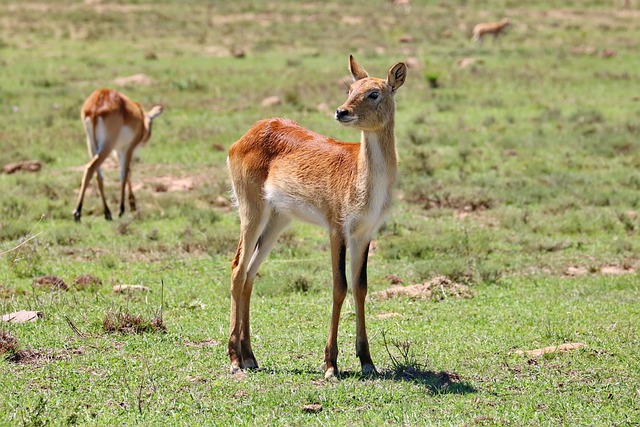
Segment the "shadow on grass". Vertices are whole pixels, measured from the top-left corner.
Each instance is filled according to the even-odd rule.
[[[443,371],[437,372],[420,368],[412,367],[406,367],[406,368],[390,370],[382,370],[377,374],[369,376],[362,375],[360,372],[350,371],[343,371],[340,375],[340,379],[349,378],[355,378],[363,381],[372,380],[383,380],[401,382],[409,382],[426,387],[432,394],[463,394],[476,393],[477,389],[472,386],[461,378],[457,373],[453,372]]]
[[[403,367],[399,369],[387,370],[381,370],[378,374],[370,375],[364,375],[359,371],[341,371],[338,377],[334,380],[327,381],[323,379],[318,379],[315,383],[327,383],[349,379],[353,379],[361,381],[384,381],[409,382],[426,388],[430,393],[435,395],[452,394],[464,395],[465,394],[476,393],[477,389],[461,378],[457,373],[445,371],[437,372],[416,367]],[[305,370],[293,369],[284,371],[289,375],[307,375],[316,376],[322,372],[315,370]],[[283,374],[283,371],[266,368],[259,368],[251,372],[276,373]],[[236,374],[236,378],[245,378],[247,374],[243,372],[240,374]]]

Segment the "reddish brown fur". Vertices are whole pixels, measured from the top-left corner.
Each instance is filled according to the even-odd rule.
[[[352,281],[356,306],[356,348],[364,373],[376,372],[371,360],[365,326],[364,305],[367,290],[366,275],[367,252],[371,237],[388,212],[396,171],[395,141],[393,132],[395,104],[393,98],[396,89],[404,83],[406,66],[400,63],[390,69],[387,80],[372,78],[350,57],[350,69],[354,80],[347,101],[336,111],[336,117],[341,123],[362,130],[361,144],[341,142],[312,132],[287,119],[276,118],[259,121],[229,149],[228,164],[241,222],[241,232],[237,251],[232,262],[231,310],[229,352],[232,372],[258,366],[250,345],[249,307],[253,283],[259,267],[271,250],[280,232],[295,218],[319,224],[329,230],[334,288],[331,326],[325,350],[326,378],[337,374],[337,334],[340,312],[347,290],[345,263],[347,245],[350,251]]]
[[[259,186],[268,179],[269,174],[278,174],[281,170],[294,181],[311,181],[331,187],[332,191],[325,194],[316,194],[315,202],[326,207],[331,207],[331,211],[336,214],[340,200],[335,200],[335,194],[345,194],[354,184],[356,177],[354,165],[357,160],[360,149],[360,144],[341,142],[315,133],[300,126],[291,120],[279,118],[260,120],[235,144],[229,150],[229,159],[240,159],[240,164],[232,166],[241,176]],[[260,140],[260,144],[253,143]]]
[[[133,152],[137,146],[147,142],[151,134],[151,123],[162,111],[162,106],[155,106],[146,114],[139,104],[131,100],[125,95],[111,89],[101,89],[93,92],[84,103],[81,110],[81,118],[85,128],[89,153],[92,158],[85,168],[79,195],[73,215],[76,221],[80,221],[84,195],[93,174],[97,172],[98,189],[103,202],[105,217],[110,220],[111,216],[104,193],[103,182],[100,166],[113,150],[117,151],[122,162],[121,167],[121,182],[120,215],[124,214],[125,185],[129,190],[129,203],[132,210],[136,210],[135,199],[132,191],[129,168]]]
[[[147,142],[143,139],[144,125],[144,111],[139,103],[132,101],[125,95],[110,89],[99,89],[92,93],[84,103],[80,113],[83,123],[86,118],[90,118],[95,129],[98,117],[106,117],[112,115],[122,117],[122,125],[127,125],[136,130],[135,135],[135,139],[141,142]]]

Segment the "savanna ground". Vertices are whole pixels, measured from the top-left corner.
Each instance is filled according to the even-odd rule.
[[[43,313],[38,322],[1,324],[0,425],[230,425],[607,425],[640,425],[639,291],[640,245],[640,70],[640,5],[608,0],[561,1],[413,1],[409,10],[385,1],[135,1],[38,2],[5,0],[0,3],[0,165],[26,160],[41,161],[41,170],[0,174],[0,315],[24,309]],[[372,354],[381,375],[362,379],[355,353],[354,310],[349,298],[343,310],[339,340],[341,379],[325,383],[321,364],[329,323],[331,295],[328,242],[325,231],[304,224],[291,227],[262,268],[253,299],[253,346],[262,369],[233,377],[227,373],[229,263],[236,245],[238,220],[229,202],[225,149],[259,118],[284,115],[317,132],[356,142],[357,132],[337,126],[331,112],[344,101],[348,54],[352,53],[373,76],[384,76],[391,64],[403,59],[411,65],[407,81],[397,96],[397,130],[400,176],[394,213],[378,235],[369,260],[369,292],[383,291],[393,284],[414,285],[442,276],[429,298],[368,298],[367,315]],[[138,151],[132,171],[140,212],[105,222],[94,187],[85,201],[82,224],[74,223],[71,215],[87,154],[78,112],[83,100],[97,87],[117,87],[148,108],[155,102],[165,105],[148,146]],[[469,41],[474,23],[510,17],[513,23],[505,37],[475,45]],[[583,348],[537,356],[518,355],[515,351],[579,342]],[[112,211],[117,211],[118,171],[107,166],[106,183]],[[117,285],[143,285],[148,291],[114,293]],[[138,74],[144,77],[122,85],[115,80]],[[41,276],[56,276],[65,286]]]

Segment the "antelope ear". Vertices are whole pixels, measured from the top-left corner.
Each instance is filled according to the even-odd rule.
[[[163,112],[163,106],[161,105],[154,105],[146,114],[146,115],[151,121],[153,120]]]
[[[407,71],[407,67],[404,63],[400,62],[391,67],[388,73],[387,82],[394,92],[404,84],[406,77]]]
[[[355,81],[369,77],[369,75],[355,60],[352,55],[350,55],[349,62],[349,70],[354,80]]]

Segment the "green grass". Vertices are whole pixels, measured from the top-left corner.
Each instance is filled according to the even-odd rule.
[[[640,368],[637,355],[640,318],[640,233],[640,105],[633,89],[640,70],[638,10],[616,9],[611,1],[413,1],[410,14],[383,1],[321,2],[176,2],[3,2],[0,7],[0,165],[21,160],[41,160],[40,173],[0,174],[0,315],[27,308],[45,314],[37,323],[0,325],[0,329],[17,339],[17,357],[0,357],[0,425],[403,425],[640,425]],[[396,130],[400,177],[394,212],[376,237],[376,248],[369,260],[369,291],[389,288],[392,274],[409,286],[442,275],[472,288],[474,299],[425,300],[368,298],[367,318],[372,354],[381,375],[362,379],[355,353],[355,314],[351,298],[344,305],[339,337],[341,378],[325,383],[321,366],[329,325],[331,301],[328,239],[324,230],[298,223],[284,233],[256,283],[252,307],[253,347],[262,369],[237,378],[227,374],[230,263],[236,244],[239,222],[229,202],[225,152],[258,118],[286,116],[317,132],[355,142],[359,135],[334,123],[331,112],[344,101],[348,54],[353,54],[372,75],[383,76],[394,62],[415,57],[416,64],[397,96]],[[97,87],[115,87],[114,79],[139,73],[152,77],[153,85],[117,87],[145,106],[161,102],[165,107],[148,145],[137,152],[132,172],[140,212],[106,223],[93,186],[85,200],[82,224],[74,223],[71,214],[87,155],[79,112],[83,100]],[[472,25],[507,15],[514,24],[503,38],[477,46],[469,41]],[[126,312],[146,325],[160,314],[165,330],[149,328],[137,334],[105,331],[105,316]],[[578,350],[535,358],[513,354],[516,349],[532,349],[573,342],[586,344]],[[106,191],[112,210],[117,207],[118,171],[106,169]],[[33,285],[42,275],[57,275],[71,287],[66,291]],[[151,291],[116,295],[115,285],[144,285]],[[86,287],[71,286],[76,278],[89,273],[103,282]],[[275,94],[283,104],[264,108],[260,101]],[[180,178],[191,185],[191,191],[168,188]],[[471,56],[477,63],[462,69],[456,63]],[[438,75],[439,89],[429,89],[428,76]],[[322,405],[319,413],[303,409],[310,404]],[[612,266],[624,275],[603,274]]]

